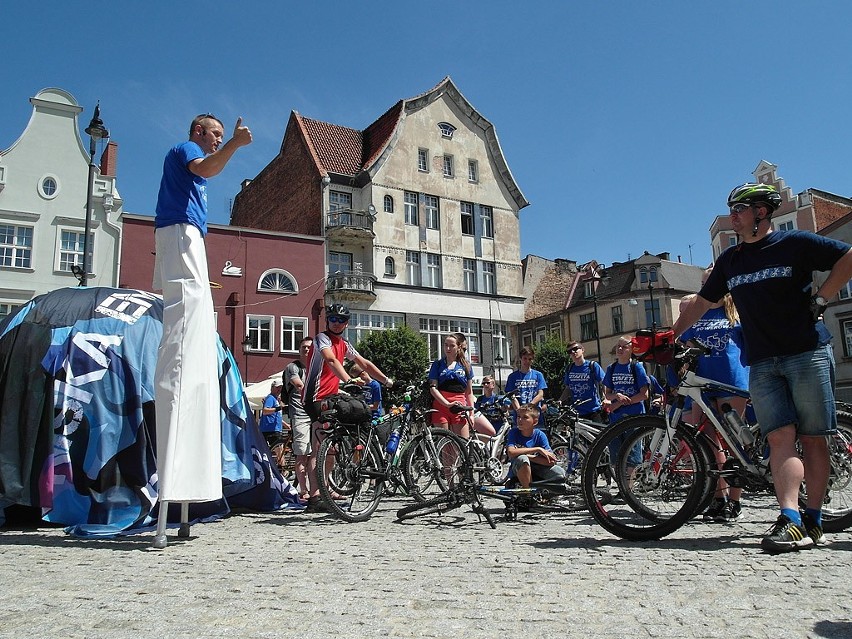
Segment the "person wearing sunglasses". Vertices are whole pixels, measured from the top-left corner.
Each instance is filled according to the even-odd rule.
[[[733,188],[727,199],[733,230],[741,237],[741,243],[722,252],[698,294],[685,304],[672,330],[678,337],[729,292],[739,312],[743,335],[745,364],[749,365],[749,390],[760,427],[770,446],[770,463],[780,514],[760,544],[770,553],[793,551],[824,543],[821,511],[829,478],[827,437],[837,429],[834,399],[834,362],[829,333],[821,319],[827,304],[852,277],[852,248],[849,244],[804,231],[773,231],[771,216],[783,205],[783,197],[773,185],[748,183]],[[803,480],[807,486],[807,508],[800,514],[798,500]],[[821,286],[814,288],[814,271],[829,272]]]
[[[154,376],[158,484],[157,488],[161,514],[167,501],[210,501],[222,498],[219,378],[216,351],[216,330],[204,239],[207,232],[207,180],[221,172],[238,149],[252,142],[252,134],[238,117],[231,140],[223,144],[223,123],[212,114],[201,114],[192,120],[188,139],[169,150],[165,158],[156,206],[154,288],[163,294],[163,329]],[[157,539],[165,539],[165,521],[158,522]]]
[[[559,400],[564,403],[570,401],[575,403],[578,414],[582,417],[602,424],[606,423],[600,389],[605,375],[603,368],[597,362],[585,360],[583,345],[575,341],[567,344],[567,350],[571,360],[565,370],[563,378],[564,387]]]
[[[343,364],[344,360],[349,360],[368,372],[373,379],[380,380],[387,387],[393,386],[393,380],[384,373],[371,361],[363,357],[344,337],[350,318],[350,310],[338,302],[325,307],[326,323],[326,330],[317,335],[308,354],[306,372],[302,394],[302,402],[306,411],[312,420],[312,439],[307,471],[309,487],[307,509],[319,512],[324,509],[320,500],[316,469],[317,455],[323,425],[319,418],[325,399],[339,393],[339,382],[364,383],[360,378],[352,378],[347,372]]]

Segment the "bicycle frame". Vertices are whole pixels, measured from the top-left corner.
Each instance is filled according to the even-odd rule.
[[[747,449],[746,443],[742,441],[740,435],[724,420],[719,419],[715,410],[708,405],[702,396],[703,391],[722,391],[727,396],[733,396],[747,399],[751,397],[748,390],[719,382],[696,375],[692,370],[688,370],[677,389],[678,395],[691,398],[694,404],[698,405],[701,410],[725,442],[729,451],[749,472],[759,475],[764,475],[762,467],[754,463]],[[679,401],[675,412],[672,416],[670,427],[676,425],[682,413],[682,402]]]

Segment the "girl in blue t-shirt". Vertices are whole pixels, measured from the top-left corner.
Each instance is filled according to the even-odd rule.
[[[714,305],[691,327],[684,332],[679,339],[684,342],[697,342],[712,349],[711,353],[699,358],[696,375],[741,388],[748,388],[749,367],[742,365],[742,330],[737,311],[730,292]],[[719,477],[717,484],[716,499],[704,514],[704,521],[726,522],[735,521],[741,517],[740,500],[742,489],[730,487]],[[727,403],[743,418],[746,410],[747,398],[718,393],[705,393],[704,398],[707,404],[716,410],[718,416],[722,415],[721,405]],[[726,455],[714,427],[708,426],[708,433],[716,442],[716,462],[721,465],[726,461]],[[699,423],[703,414],[698,406],[693,406],[691,419],[693,424]],[[712,271],[712,267],[705,270],[702,280],[702,285]]]
[[[603,382],[606,399],[610,401],[611,410],[610,425],[626,417],[645,413],[645,402],[648,397],[650,380],[642,364],[632,360],[633,347],[631,337],[622,335],[616,346],[616,361],[608,367]],[[637,467],[642,461],[641,443],[637,442],[628,455],[627,464],[629,468]],[[620,437],[612,440],[609,446],[611,462],[615,463],[620,447],[628,434],[626,433]]]
[[[469,438],[468,421],[463,413],[454,413],[450,409],[453,405],[474,406],[475,401],[472,389],[472,369],[466,357],[467,338],[462,333],[451,333],[445,337],[443,348],[444,356],[433,362],[428,377],[430,392],[433,398],[432,407],[436,412],[432,412],[432,423],[447,427],[464,438]]]

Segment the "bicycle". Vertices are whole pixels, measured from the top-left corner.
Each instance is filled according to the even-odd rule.
[[[566,483],[579,493],[583,462],[595,440],[607,426],[580,416],[576,408],[587,400],[571,404],[564,404],[557,399],[548,403],[545,413],[546,431],[552,449],[557,456],[559,463],[566,471]],[[608,458],[600,461],[599,474],[610,484],[612,480]]]
[[[400,489],[409,494],[426,490],[423,486],[407,481],[412,474],[402,462],[405,450],[407,465],[430,469],[424,476],[444,491],[453,480],[455,470],[445,465],[444,460],[458,459],[461,453],[451,432],[427,427],[424,420],[428,412],[411,405],[410,397],[414,387],[410,385],[406,390],[406,402],[400,412],[381,419],[349,423],[340,420],[334,407],[320,413],[320,421],[330,424],[317,452],[317,471],[319,491],[327,510],[336,517],[348,522],[365,521],[371,517],[383,497]],[[398,441],[408,443],[387,451],[381,436],[388,428],[399,435]],[[347,392],[357,396],[360,392],[360,386],[352,384],[342,387]],[[414,428],[420,431],[413,438],[408,435]]]
[[[292,450],[292,444],[293,438],[291,429],[288,424],[281,431],[262,433],[277,467],[279,471],[286,479],[291,480],[294,474],[295,466],[295,456]]]
[[[669,346],[675,359],[683,363],[675,403],[659,416],[640,415],[622,420],[602,433],[589,451],[583,471],[582,486],[593,517],[605,529],[619,537],[636,541],[658,539],[678,529],[711,498],[720,476],[730,485],[752,491],[772,491],[772,482],[763,442],[754,436],[754,431],[732,417],[720,418],[701,396],[704,391],[719,391],[728,396],[748,397],[748,391],[696,375],[698,357],[709,352],[704,346]],[[830,440],[831,474],[825,500],[823,526],[829,533],[852,525],[852,414],[840,412],[837,418],[844,424]],[[626,436],[614,465],[614,479],[622,498],[609,507],[596,498],[598,478],[597,469],[611,441],[620,436]],[[690,397],[717,431],[730,456],[720,469],[715,459],[716,445],[704,431],[681,420],[685,397]],[[638,445],[642,451],[641,460],[636,466],[628,464],[631,449]],[[802,504],[807,497],[804,493],[799,497]]]
[[[496,528],[495,522],[483,503],[483,496],[504,502],[506,519],[514,521],[525,503],[540,509],[553,511],[560,510],[567,511],[585,507],[585,503],[571,500],[571,496],[576,494],[576,490],[564,482],[532,481],[529,488],[500,485],[485,485],[488,478],[488,465],[482,454],[483,444],[475,437],[465,439],[454,435],[464,454],[458,474],[458,480],[447,490],[429,500],[405,506],[397,511],[397,519],[401,521],[424,515],[445,513],[467,504],[480,518],[484,518],[492,528]],[[460,406],[451,410],[465,413],[471,428],[470,407]],[[606,501],[607,497],[601,494],[600,499]]]

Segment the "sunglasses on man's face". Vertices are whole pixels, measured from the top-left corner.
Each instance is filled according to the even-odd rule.
[[[576,352],[582,349],[582,347],[578,346],[576,346],[568,350],[570,351],[568,352],[572,353]]]
[[[343,317],[339,316],[331,316],[327,318],[329,323],[343,324],[347,322],[348,322],[348,318]]]
[[[740,214],[752,207],[753,206],[749,204],[740,203],[734,205],[730,207],[730,213],[735,214]]]

